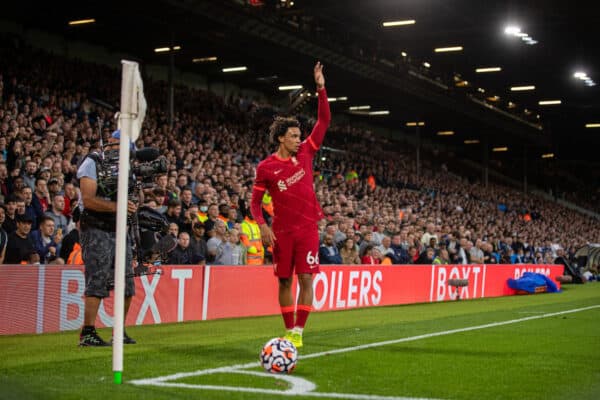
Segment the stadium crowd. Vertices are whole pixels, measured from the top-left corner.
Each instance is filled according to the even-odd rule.
[[[326,216],[320,223],[321,238],[320,261],[324,263],[406,264],[459,263],[552,263],[558,256],[572,259],[577,248],[591,242],[600,242],[600,230],[595,220],[560,205],[507,187],[491,184],[486,187],[456,175],[431,155],[417,176],[415,157],[392,140],[363,129],[335,122],[335,114],[325,142],[315,166],[315,189]],[[118,104],[120,71],[108,67],[65,58],[19,45],[0,48],[0,246],[3,264],[36,263],[81,263],[77,229],[79,193],[75,176],[78,165],[90,151],[99,151],[101,136],[105,142],[117,127],[113,112],[94,99]],[[277,108],[240,96],[220,97],[210,92],[177,85],[175,95],[177,112],[171,129],[166,111],[167,85],[145,78],[145,92],[150,106],[136,147],[157,147],[168,161],[168,173],[155,176],[153,187],[145,189],[144,204],[164,214],[171,225],[168,232],[179,239],[169,255],[170,264],[261,264],[269,262],[269,249],[264,249],[255,236],[249,208],[252,181],[257,162],[273,151],[265,133]],[[268,195],[262,200],[266,217],[272,212]],[[314,121],[302,116],[301,120],[307,131]]]

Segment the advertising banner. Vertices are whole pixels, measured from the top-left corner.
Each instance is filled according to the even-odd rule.
[[[451,265],[321,266],[321,272],[314,277],[314,311],[323,311],[402,304],[445,301],[467,299],[513,295],[515,291],[508,287],[507,278],[518,278],[525,272],[541,273],[551,278],[561,288],[555,277],[563,274],[563,265]],[[136,291],[126,321],[126,326],[279,314],[278,285],[271,266],[187,266],[162,266],[160,274],[142,276],[135,279]],[[51,332],[79,329],[83,325],[85,280],[83,266],[19,266],[0,266],[0,335]],[[101,303],[96,326],[113,326],[113,302],[110,296]],[[468,279],[468,285],[457,289],[447,285],[450,279]]]

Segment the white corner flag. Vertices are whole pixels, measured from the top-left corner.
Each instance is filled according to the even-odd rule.
[[[137,141],[146,112],[147,106],[143,91],[143,83],[140,75],[138,62],[122,60],[122,67],[121,106],[118,123],[120,131],[120,144],[126,143],[120,146],[119,155],[117,212],[115,262],[114,310],[113,333],[113,362],[114,382],[118,384],[122,384],[123,360],[124,308],[125,280],[125,269],[127,238],[127,214],[129,171],[130,142]]]

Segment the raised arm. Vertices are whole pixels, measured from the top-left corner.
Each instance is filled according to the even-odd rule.
[[[310,135],[307,139],[314,151],[317,151],[323,142],[325,134],[331,120],[331,114],[325,86],[325,79],[322,71],[324,66],[318,61],[314,68],[314,77],[317,88],[318,98],[318,119]]]

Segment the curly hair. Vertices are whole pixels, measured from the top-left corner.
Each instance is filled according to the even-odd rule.
[[[287,117],[277,116],[274,120],[269,129],[269,136],[271,143],[275,144],[279,144],[278,139],[281,136],[285,135],[287,131],[290,127],[295,127],[300,128],[300,122],[294,117]]]

